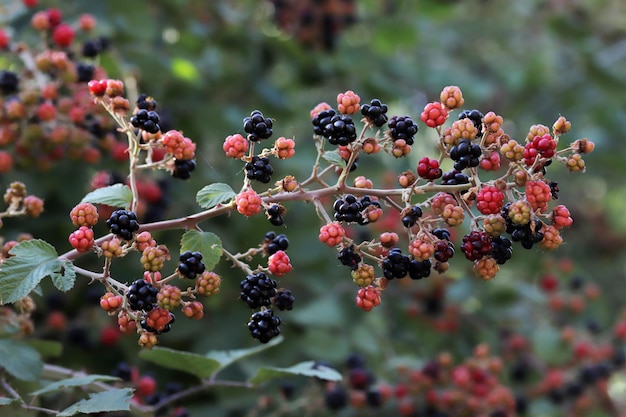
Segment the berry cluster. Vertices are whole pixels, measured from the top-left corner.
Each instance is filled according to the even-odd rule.
[[[139,225],[136,214],[131,211],[121,209],[114,211],[106,222],[107,225],[112,233],[118,236],[122,239],[130,241],[133,237],[134,233],[139,229]]]
[[[157,296],[159,292],[158,288],[157,288],[143,279],[140,279],[133,282],[129,287],[125,295],[128,301],[130,309],[135,311],[142,310],[148,312],[154,308],[157,303]]]
[[[266,343],[280,334],[280,327],[281,321],[279,317],[275,316],[272,309],[266,309],[253,313],[247,325],[252,337],[262,343]]]
[[[286,251],[289,245],[289,241],[285,234],[278,234],[278,236],[275,232],[271,231],[265,234],[264,241],[263,246],[264,244],[265,251],[269,256],[275,253],[280,250]]]
[[[357,137],[356,128],[352,119],[346,115],[340,115],[332,108],[327,110],[323,110],[312,119],[312,123],[314,127],[314,132],[316,135],[320,135],[328,139],[330,144],[345,146],[355,141]]]
[[[387,105],[382,103],[379,99],[373,99],[369,104],[365,104],[361,106],[361,113],[366,119],[370,123],[377,127],[381,127],[388,122],[388,118],[387,114],[388,109]]]
[[[246,138],[252,142],[258,142],[262,140],[271,137],[273,133],[272,129],[273,123],[270,118],[265,118],[259,110],[254,110],[249,117],[244,118],[243,123],[244,131],[248,134]]]
[[[389,135],[393,141],[404,140],[408,145],[412,145],[414,142],[414,135],[418,132],[418,127],[412,119],[408,116],[394,116],[389,119],[387,124],[389,128]]]
[[[250,161],[245,164],[245,169],[247,178],[258,181],[265,184],[270,182],[271,176],[274,172],[272,167],[269,162],[269,158],[265,157],[253,156]]]
[[[336,221],[341,222],[351,223],[355,222],[361,225],[367,224],[370,220],[367,216],[367,210],[371,207],[380,208],[380,203],[377,201],[373,201],[372,198],[366,195],[358,199],[353,194],[348,194],[341,198],[336,200],[333,206],[335,212],[334,217]]]
[[[159,114],[155,111],[149,111],[145,109],[139,109],[130,119],[131,124],[136,128],[142,129],[151,134],[157,134],[161,129],[159,125],[160,119]]]
[[[273,297],[276,295],[276,290],[277,284],[275,280],[269,277],[263,272],[261,272],[248,274],[245,279],[240,282],[240,299],[247,304],[250,308],[254,309],[262,307],[266,307],[270,305]]]
[[[180,275],[187,278],[191,279],[195,279],[199,276],[203,274],[205,270],[205,265],[202,261],[203,255],[199,252],[186,251],[181,254],[179,258],[179,262],[177,270]]]
[[[477,167],[480,162],[479,158],[482,154],[482,150],[478,144],[472,144],[469,139],[462,139],[459,144],[452,147],[450,151],[450,157],[454,162],[454,170],[461,171],[466,168]]]

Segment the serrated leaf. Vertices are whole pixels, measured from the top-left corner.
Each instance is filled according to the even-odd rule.
[[[17,379],[28,381],[32,381],[37,379],[43,370],[43,363],[38,352],[34,349],[23,343],[12,339],[0,339],[0,366]]]
[[[323,158],[330,163],[334,165],[336,165],[342,168],[346,166],[346,163],[336,150],[334,151],[327,151],[322,154],[322,158]]]
[[[60,389],[83,386],[88,385],[94,382],[101,381],[115,381],[120,379],[112,376],[94,374],[92,375],[88,375],[77,377],[69,378],[52,383],[43,388],[31,393],[32,396],[40,395],[60,390]]]
[[[313,361],[305,361],[287,368],[283,368],[269,367],[261,368],[257,371],[256,375],[249,380],[252,384],[259,384],[275,378],[280,378],[291,375],[296,375],[319,378],[320,379],[330,381],[340,381],[343,377],[337,370],[317,363]]]
[[[126,208],[130,206],[132,199],[132,191],[126,184],[115,184],[110,186],[99,188],[87,194],[82,200],[83,203],[87,202],[95,204],[102,204],[114,207]]]
[[[58,255],[54,247],[42,240],[32,239],[20,243],[9,251],[11,255],[0,267],[0,304],[11,303],[19,300],[27,296],[37,287],[41,280],[47,277],[51,277],[54,285],[61,291],[67,291],[73,287],[75,280],[75,273],[72,262],[66,260],[58,259]]]
[[[15,401],[17,400],[14,398],[0,397],[0,406],[11,404],[14,400]]]
[[[84,399],[70,406],[58,414],[57,417],[67,417],[82,413],[87,413],[85,414],[114,411],[126,411],[130,410],[130,403],[133,393],[133,389],[129,388],[115,389],[92,394],[86,399]]]
[[[220,183],[215,183],[203,187],[196,195],[196,201],[202,208],[209,209],[234,197],[236,194],[228,184]]]
[[[220,363],[221,368],[224,368],[241,359],[261,352],[279,344],[285,339],[281,336],[272,339],[267,343],[256,346],[251,348],[231,350],[221,351],[214,351],[208,352],[206,356]]]
[[[219,361],[198,354],[161,347],[156,347],[149,350],[142,350],[139,355],[143,359],[149,361],[165,368],[182,371],[199,377],[200,378],[205,378],[210,376],[222,367]]]
[[[222,255],[222,243],[219,237],[213,233],[209,232],[201,232],[194,230],[189,230],[182,235],[181,242],[181,253],[187,251],[195,252],[196,251],[201,253],[203,257],[202,261],[205,265],[207,271],[211,271],[219,261],[219,260]]]

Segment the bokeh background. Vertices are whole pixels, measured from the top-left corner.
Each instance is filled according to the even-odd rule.
[[[626,123],[626,3],[620,0],[529,0],[521,2],[502,0],[364,0],[356,1],[306,0],[150,0],[64,1],[41,1],[42,5],[61,7],[68,17],[91,12],[98,20],[96,34],[110,38],[110,48],[98,58],[110,77],[126,80],[130,96],[145,92],[157,99],[161,116],[198,143],[196,171],[187,183],[173,182],[168,192],[169,202],[162,216],[169,219],[199,210],[194,195],[203,185],[224,181],[238,190],[242,177],[240,161],[225,160],[221,146],[226,135],[242,132],[242,119],[256,108],[275,120],[274,135],[296,138],[296,158],[274,163],[275,179],[290,173],[304,179],[314,155],[309,110],[322,100],[333,104],[337,93],[352,89],[366,102],[377,97],[390,106],[390,114],[409,115],[416,119],[426,103],[437,99],[444,85],[459,85],[467,107],[504,116],[504,129],[511,137],[523,139],[532,124],[551,125],[561,114],[573,123],[564,141],[587,137],[597,145],[594,153],[586,157],[587,173],[571,174],[556,166],[549,174],[561,184],[560,201],[571,209],[576,223],[563,234],[566,242],[556,253],[518,250],[493,283],[476,281],[465,259],[455,259],[448,275],[454,280],[445,300],[467,315],[455,332],[441,332],[420,317],[427,311],[424,295],[437,289],[439,277],[390,290],[379,309],[367,315],[354,307],[350,272],[335,261],[335,252],[316,241],[320,222],[312,207],[297,203],[287,206],[286,228],[275,228],[263,219],[232,217],[205,222],[203,228],[217,233],[232,253],[260,244],[269,229],[288,235],[294,271],[280,281],[296,294],[295,310],[283,314],[285,342],[227,371],[233,378],[242,377],[261,363],[284,367],[301,360],[314,359],[338,365],[353,351],[365,355],[381,379],[393,379],[393,367],[402,361],[415,365],[445,349],[462,358],[479,342],[497,343],[503,329],[514,328],[531,336],[538,325],[558,333],[555,323],[545,323],[537,309],[542,300],[535,283],[546,271],[560,274],[564,282],[574,277],[596,282],[603,290],[603,299],[574,323],[581,326],[594,322],[604,332],[621,313],[626,297],[622,289],[625,275],[626,205],[624,127]],[[64,341],[66,349],[60,363],[108,374],[119,361],[126,361],[158,376],[161,385],[170,380],[193,383],[187,376],[157,368],[139,359],[133,336],[105,349],[98,344],[99,330],[109,320],[96,306],[100,291],[83,284],[65,296],[48,289],[41,301],[40,317],[60,302],[72,321],[65,335],[40,329],[42,336]],[[72,230],[67,214],[88,190],[88,178],[99,169],[124,170],[124,166],[106,155],[96,167],[74,162],[54,166],[47,174],[24,169],[1,177],[3,187],[17,177],[46,201],[46,215],[27,223],[5,221],[5,238],[25,230],[56,245],[60,252],[70,249],[66,237]],[[206,318],[199,322],[178,320],[171,334],[161,337],[161,345],[196,352],[254,346],[245,327],[250,311],[236,300],[242,273],[222,261],[217,269],[223,276],[222,293],[206,302]],[[362,158],[354,175],[365,175],[381,186],[393,186],[396,174],[415,165],[422,155],[434,155],[431,132],[422,125],[413,152],[404,160],[382,157]],[[256,400],[257,392],[218,389],[188,404],[195,415],[242,415]],[[136,259],[114,265],[113,273],[134,281],[141,273]],[[28,25],[29,13],[15,6],[9,19],[17,30]],[[179,231],[157,233],[156,239],[177,246]],[[445,306],[432,304],[434,321]],[[97,260],[84,259],[82,265],[98,268]]]

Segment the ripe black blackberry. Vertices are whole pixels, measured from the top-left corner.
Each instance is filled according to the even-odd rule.
[[[106,223],[112,233],[125,240],[131,240],[134,234],[139,228],[136,214],[131,211],[121,209],[113,212]]]
[[[138,97],[136,101],[136,105],[138,109],[143,109],[147,111],[152,111],[156,110],[157,106],[157,101],[153,98],[149,96],[145,93],[141,93]]]
[[[432,265],[430,259],[422,260],[420,261],[414,259],[410,261],[408,271],[409,277],[414,280],[418,280],[430,276]]]
[[[504,216],[507,222],[507,227],[506,231],[511,234],[511,240],[514,242],[520,242],[523,248],[527,249],[531,249],[533,245],[542,241],[544,236],[543,232],[541,230],[543,223],[538,219],[531,220],[527,225],[515,225],[510,220],[508,216]]]
[[[431,233],[439,239],[443,240],[447,240],[449,241],[451,236],[449,230],[445,228],[439,227],[433,229]]]
[[[19,79],[16,73],[6,70],[2,70],[0,73],[0,92],[3,94],[12,94],[17,92],[19,87]]]
[[[178,178],[186,180],[190,178],[191,172],[195,170],[196,164],[195,159],[183,160],[175,159],[174,164],[174,168],[172,172],[172,176]]]
[[[111,374],[113,376],[121,379],[122,381],[129,382],[132,380],[133,373],[133,369],[128,363],[124,362],[119,362],[112,371]]]
[[[142,129],[149,133],[154,134],[160,132],[160,125],[159,127],[160,117],[156,111],[149,111],[145,109],[141,109],[129,119],[133,127]]]
[[[474,144],[468,139],[462,139],[459,144],[452,147],[450,151],[450,158],[454,161],[454,170],[460,171],[469,167],[475,167],[479,165],[479,158],[482,153],[480,146],[478,144]]]
[[[324,392],[324,403],[326,407],[331,410],[339,410],[345,408],[348,404],[348,393],[345,388],[341,385],[338,384]]]
[[[394,141],[400,139],[405,140],[408,145],[412,145],[414,142],[414,135],[418,132],[418,127],[412,119],[408,116],[394,116],[389,119],[388,124],[389,130],[389,134]]]
[[[263,139],[269,138],[273,133],[272,129],[273,123],[270,118],[265,118],[259,110],[254,110],[249,117],[246,117],[243,121],[244,131],[248,134],[247,139],[253,142],[257,142]]]
[[[95,68],[93,65],[80,62],[79,61],[76,65],[77,82],[84,83],[88,82],[93,79]]]
[[[479,110],[473,109],[475,110],[464,110],[459,114],[458,119],[459,120],[466,118],[470,119],[477,130],[477,137],[482,137],[482,128],[483,114]]]
[[[454,248],[454,244],[447,240],[443,239],[436,242],[434,246],[435,246],[434,257],[436,261],[442,262],[446,262],[453,257],[455,252]]]
[[[367,223],[367,219],[363,217],[362,212],[371,205],[380,207],[380,203],[371,200],[370,196],[364,196],[357,200],[355,196],[351,194],[347,194],[342,198],[336,200],[333,207],[335,211],[334,216],[335,220],[349,223],[351,222],[355,222],[361,225]]]
[[[190,279],[194,279],[205,271],[205,265],[202,261],[203,255],[199,252],[184,251],[180,256],[179,261],[178,269],[179,274],[185,277]]]
[[[280,226],[284,224],[284,220],[282,216],[286,210],[281,205],[275,204],[268,208],[266,212],[269,220],[272,225],[276,226]]]
[[[142,279],[138,279],[130,285],[126,294],[130,309],[137,311],[142,310],[147,311],[151,311],[157,303],[157,295],[159,290],[151,284]]]
[[[169,332],[171,329],[171,325],[175,322],[175,318],[174,314],[171,312],[169,313],[170,317],[170,321],[164,326],[162,330],[158,331],[158,330],[148,325],[146,320],[141,320],[140,323],[141,328],[142,328],[147,331],[156,335],[160,335],[160,334]]]
[[[403,278],[409,273],[410,259],[408,256],[402,254],[401,249],[397,248],[392,248],[389,252],[387,256],[382,262],[383,276],[389,280],[396,278]]]
[[[323,136],[329,140],[329,144],[345,146],[356,140],[357,136],[356,128],[352,119],[346,115],[339,115],[334,109],[330,109],[321,112],[314,118],[312,120],[315,134]]]
[[[447,172],[442,175],[442,185],[456,185],[469,183],[469,177],[465,174],[455,169]]]
[[[275,280],[270,278],[263,272],[248,274],[245,279],[240,282],[240,299],[246,303],[247,303],[250,308],[254,309],[270,305],[273,297],[276,295],[276,290],[277,284]]]
[[[483,231],[474,230],[463,237],[463,243],[461,247],[462,250],[468,260],[473,261],[478,260],[488,255],[492,252],[492,240],[490,235]]]
[[[260,157],[255,155],[251,159],[245,166],[246,174],[247,178],[258,181],[265,184],[270,182],[271,176],[274,172],[272,166],[271,166],[267,157]]]
[[[356,270],[358,267],[362,259],[360,255],[355,251],[354,244],[349,246],[344,246],[338,253],[337,258],[341,263],[343,265],[348,266],[352,270]]]
[[[89,39],[84,42],[82,46],[82,56],[88,58],[95,58],[102,50],[102,42],[99,38],[97,39]]]
[[[503,236],[492,237],[492,255],[498,264],[503,264],[512,257],[512,242],[507,238]]]
[[[295,299],[293,295],[291,290],[285,289],[278,289],[276,294],[273,298],[272,303],[274,307],[281,311],[288,310],[292,310]]]
[[[382,127],[388,121],[388,117],[386,114],[388,110],[387,105],[382,103],[379,99],[374,99],[368,104],[363,104],[361,107],[361,113],[369,122],[373,124],[377,127]]]
[[[272,231],[267,232],[264,238],[264,246],[266,251],[269,256],[275,253],[279,250],[287,251],[289,244],[289,240],[284,234],[280,234],[276,235],[276,233]]]
[[[423,213],[422,209],[421,209],[420,205],[414,205],[407,210],[403,211],[402,224],[403,222],[404,227],[409,228],[414,226],[418,218],[422,217]]]
[[[272,309],[267,309],[253,313],[248,324],[248,328],[250,331],[251,335],[254,339],[258,339],[262,343],[266,343],[280,334],[280,327],[281,321],[279,317],[275,316]]]

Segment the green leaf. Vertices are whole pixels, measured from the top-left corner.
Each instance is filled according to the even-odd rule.
[[[215,183],[203,187],[196,195],[196,201],[203,209],[209,209],[236,196],[236,194],[228,184],[220,183]]]
[[[23,343],[12,339],[0,339],[0,366],[17,379],[28,381],[32,381],[37,379],[43,370],[43,363],[38,352],[34,349]]]
[[[61,291],[66,291],[72,288],[76,278],[73,265],[69,260],[58,259],[58,255],[54,247],[42,240],[34,239],[21,242],[10,251],[11,256],[0,267],[0,304],[11,303],[19,300],[30,294],[45,277],[51,277],[54,285]]]
[[[336,150],[334,151],[327,151],[322,154],[322,157],[331,164],[339,166],[340,168],[344,168],[346,165],[346,163]]]
[[[196,68],[192,62],[188,60],[180,58],[171,58],[171,67],[173,75],[181,79],[192,82],[198,80],[199,74]]]
[[[159,347],[155,347],[149,350],[142,350],[139,355],[143,359],[149,361],[165,368],[182,371],[196,376],[200,378],[205,378],[210,376],[221,368],[220,362],[202,355],[192,353],[184,351],[180,351],[168,348]]]
[[[207,271],[211,271],[219,261],[219,260],[222,255],[222,243],[219,237],[213,233],[209,232],[200,232],[195,230],[191,230],[184,233],[181,240],[181,252],[190,251],[192,252],[197,251],[201,253],[203,257],[202,261],[205,265]]]
[[[341,374],[335,369],[319,364],[313,361],[305,361],[287,368],[265,367],[258,370],[255,376],[250,379],[250,382],[254,384],[259,384],[275,378],[281,378],[290,375],[298,375],[317,378],[329,381],[340,381],[342,378]]]
[[[87,413],[85,414],[114,411],[125,411],[130,410],[130,403],[133,393],[133,389],[129,388],[117,389],[90,394],[88,399],[84,399],[70,406],[58,414],[57,417],[66,417],[75,415],[81,413]]]
[[[36,350],[43,357],[57,357],[61,356],[63,346],[60,342],[48,340],[38,339],[30,339],[23,342]]]
[[[58,381],[50,384],[43,388],[31,393],[32,396],[40,395],[60,390],[66,388],[77,387],[90,384],[97,381],[115,381],[120,379],[112,376],[104,375],[100,375],[94,374],[92,375],[88,375],[77,377],[70,378]]]
[[[11,403],[17,399],[14,398],[0,397],[0,406],[7,405]]]
[[[214,351],[208,352],[206,356],[220,363],[221,369],[222,369],[241,359],[261,352],[281,343],[285,339],[281,336],[274,338],[267,343],[250,348],[222,351]]]
[[[82,200],[83,203],[87,202],[95,204],[102,204],[114,207],[119,207],[126,208],[130,206],[132,199],[132,191],[126,184],[115,184],[113,185],[97,189],[87,194]]]

